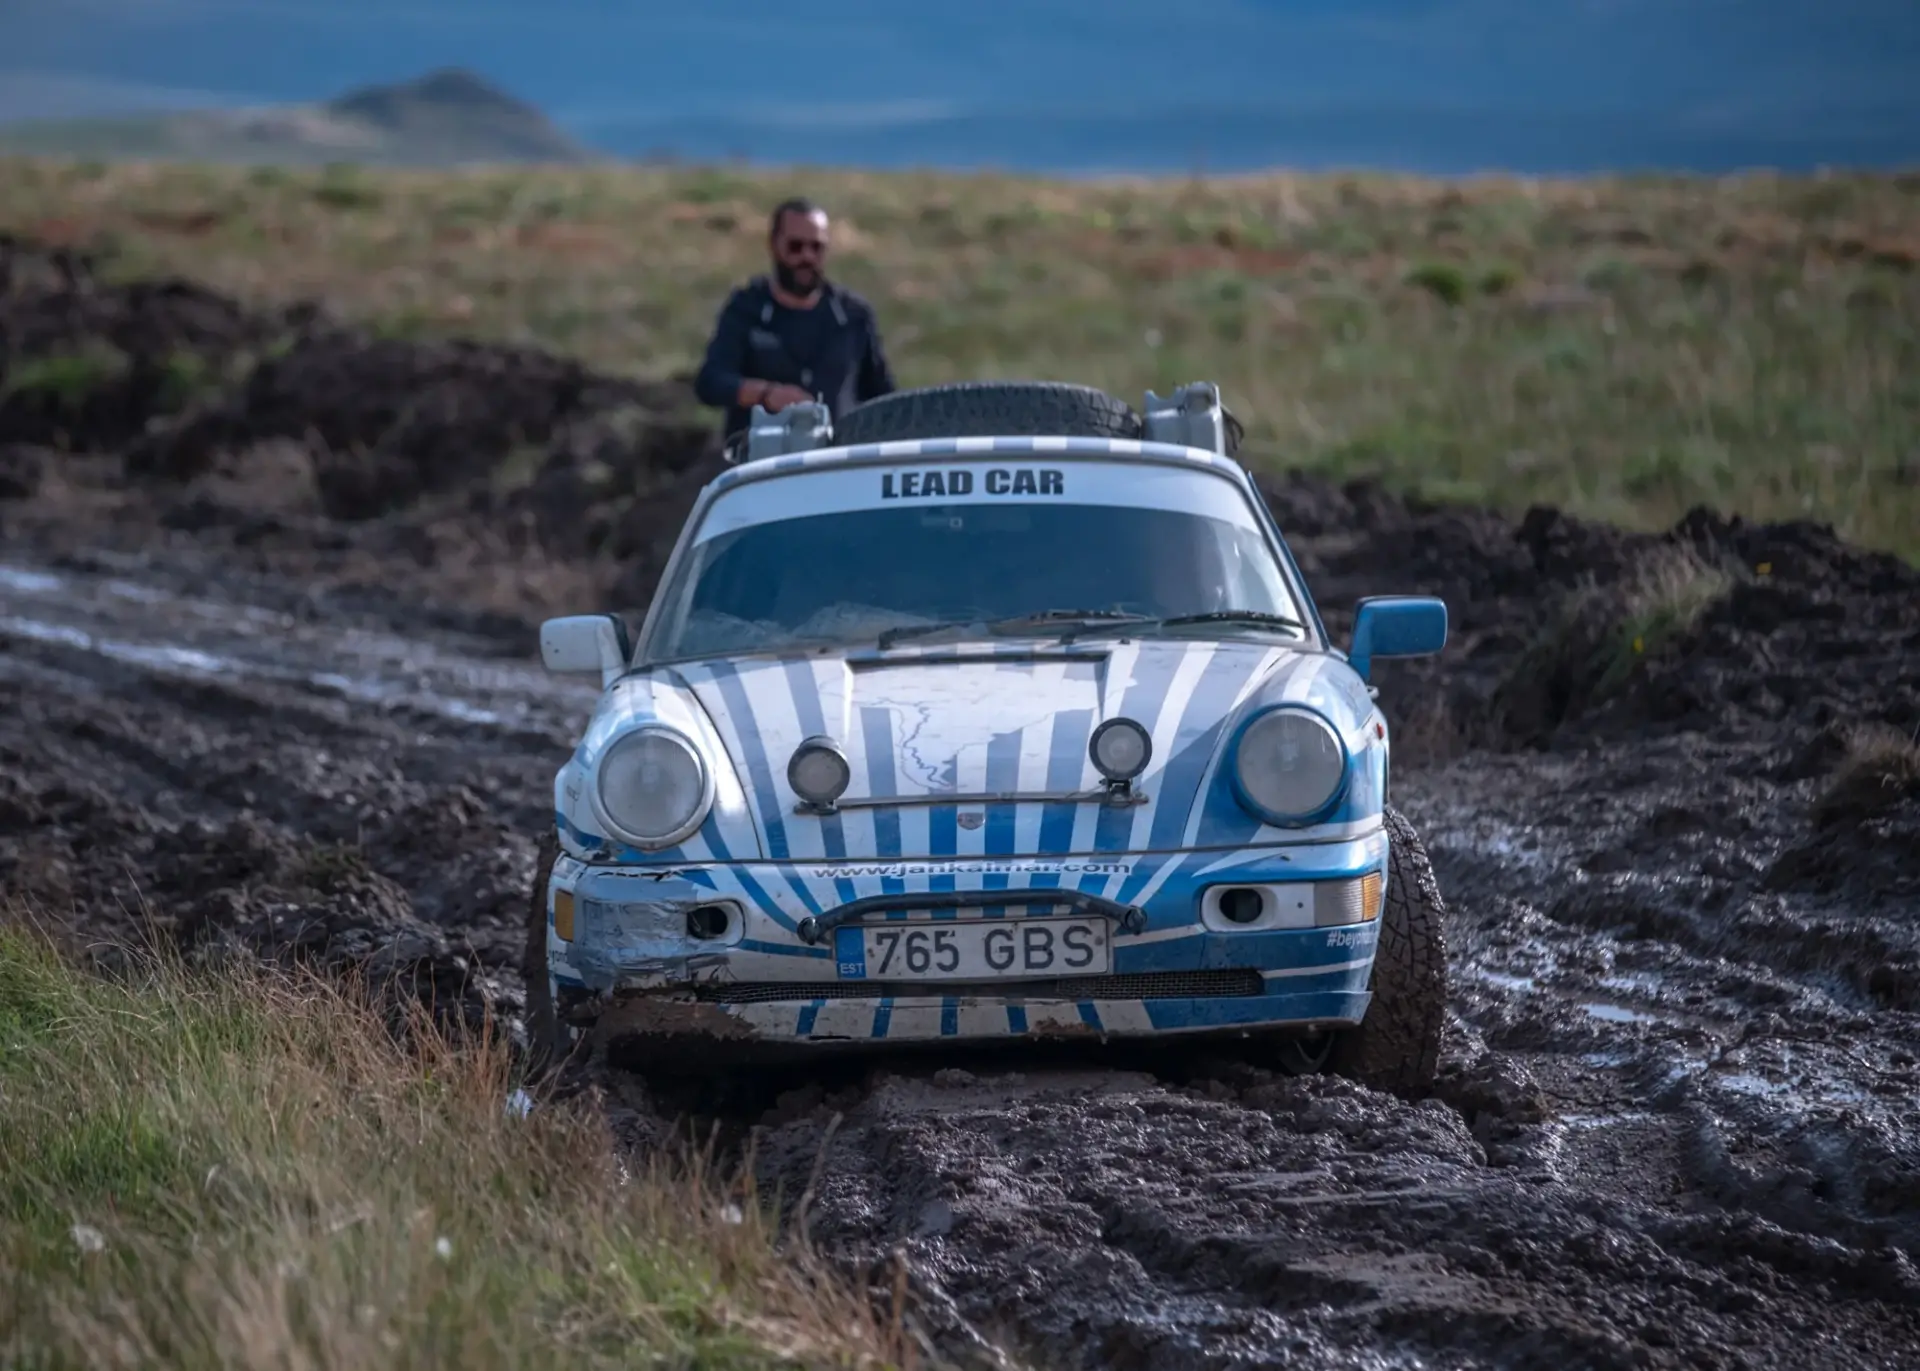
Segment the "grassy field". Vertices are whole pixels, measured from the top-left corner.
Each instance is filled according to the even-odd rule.
[[[820,197],[836,214],[837,274],[875,300],[897,370],[907,384],[993,375],[1085,380],[1128,395],[1216,378],[1248,428],[1252,463],[1384,476],[1400,487],[1516,508],[1541,500],[1640,527],[1663,525],[1698,502],[1754,517],[1816,517],[1869,544],[1920,557],[1920,176],[1553,182],[1275,176],[1234,180],[1058,183],[999,176],[808,174],[662,169],[425,174],[82,165],[0,162],[0,229],[120,248],[120,271],[178,270],[257,299],[319,294],[347,313],[407,334],[462,332],[541,343],[615,370],[660,374],[691,367],[726,288],[763,264],[764,208],[792,189]]]
[[[485,1371],[536,1366],[705,1368],[906,1366],[907,1339],[848,1290],[777,1253],[760,1209],[689,1173],[624,1174],[604,1127],[586,1104],[511,1112],[505,1051],[428,1038],[404,1051],[370,1010],[342,992],[244,967],[202,977],[161,962],[109,981],[74,971],[34,937],[0,928],[0,1365],[24,1368],[329,1368]]]

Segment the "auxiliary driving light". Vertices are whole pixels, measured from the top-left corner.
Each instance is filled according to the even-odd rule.
[[[796,794],[810,805],[824,807],[833,805],[849,787],[851,776],[850,765],[842,749],[832,738],[816,735],[802,742],[791,757],[787,770],[788,782]]]
[[[1125,718],[1114,718],[1101,723],[1092,733],[1089,744],[1090,757],[1096,769],[1109,781],[1127,782],[1142,774],[1151,758],[1152,748],[1150,736],[1140,724]]]

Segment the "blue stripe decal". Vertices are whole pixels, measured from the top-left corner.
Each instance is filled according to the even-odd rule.
[[[827,733],[818,681],[810,662],[801,659],[786,662],[785,668],[797,717],[803,736],[819,736]],[[816,819],[821,825],[823,848],[828,859],[834,861],[844,860],[847,855],[842,815],[838,812]],[[855,899],[855,884],[850,878],[836,877],[835,888],[841,904]]]
[[[889,998],[883,998],[877,1004],[874,1011],[870,1036],[875,1039],[886,1037],[889,1031],[893,1000]]]
[[[1225,724],[1230,707],[1266,658],[1266,650],[1221,650],[1216,652],[1190,698],[1177,730],[1159,784],[1162,801],[1151,820],[1149,845],[1158,851],[1178,846],[1202,778]],[[1120,898],[1128,900],[1142,887],[1129,880]]]
[[[766,837],[769,857],[775,861],[787,861],[790,855],[780,801],[769,762],[749,699],[736,667],[730,663],[718,660],[708,668],[726,703],[747,771],[755,792],[756,805]]]
[[[1096,1003],[1090,1002],[1079,1002],[1078,1007],[1079,1015],[1083,1024],[1097,1031],[1102,1030],[1102,1026]]]
[[[958,855],[958,808],[956,802],[947,801],[931,805],[929,812],[929,855],[935,858],[952,858]],[[957,758],[948,758],[941,762],[936,780],[952,791],[957,789]],[[928,888],[932,891],[952,891],[956,889],[955,877],[948,872],[931,876]]]
[[[714,863],[729,866],[729,874],[740,883],[759,911],[790,932],[797,931],[797,921],[785,912],[743,865],[734,865],[726,844],[716,829],[709,841],[712,850]],[[797,876],[788,876],[788,885],[797,884]],[[809,899],[807,903],[811,906],[813,902]]]
[[[940,1030],[942,1036],[958,1036],[958,1027],[957,1002],[953,997],[945,997],[942,1002]]]
[[[800,1011],[796,1027],[796,1035],[803,1037],[812,1036],[818,1015],[825,1004],[825,1000],[816,999],[803,1006]]]
[[[1018,789],[1019,767],[1024,730],[992,734],[988,742],[986,788],[989,793],[1011,793]],[[991,855],[1012,854],[1017,840],[1016,829],[1020,807],[1016,802],[985,806],[985,824],[984,851]],[[1010,876],[1005,873],[987,873],[982,880],[982,889],[1001,890],[1009,888]]]
[[[718,662],[708,669],[726,701],[756,795],[769,852],[775,861],[786,862],[789,852],[784,823],[780,817],[780,801],[765,748],[761,745],[758,725],[738,670],[731,663]],[[810,913],[817,916],[824,912],[808,886],[796,871],[782,872],[790,889]],[[790,917],[777,913],[773,915],[788,928],[797,926]],[[716,835],[716,856],[724,862],[727,857]],[[765,891],[758,891],[759,901],[773,913]],[[748,880],[742,873],[743,885]]]
[[[1046,789],[1058,792],[1076,790],[1085,773],[1087,744],[1094,722],[1095,710],[1061,710],[1055,715],[1050,742]],[[1044,806],[1038,844],[1038,855],[1061,855],[1070,852],[1077,804],[1055,801]],[[1006,852],[991,852],[997,856],[1016,855],[1010,847]]]
[[[774,902],[763,887],[742,866],[734,865],[724,840],[710,822],[707,838],[712,854],[698,860],[704,865],[728,866],[728,875],[739,882],[757,910],[789,931],[797,929],[797,922]],[[622,864],[671,866],[675,861],[690,861],[681,848],[657,853],[643,853],[631,848],[621,847],[613,850],[614,859]],[[707,870],[674,871],[674,877],[709,890],[719,889],[714,876]],[[588,835],[580,835],[574,839],[581,847],[591,847],[603,842]],[[556,814],[556,822],[570,837],[576,833],[561,815]]]
[[[759,911],[790,932],[797,931],[797,922],[781,908],[744,866],[734,864],[728,847],[718,828],[709,821],[709,826],[712,830],[708,838],[711,855],[710,864],[728,867],[728,874],[737,880]]]
[[[1171,645],[1142,643],[1134,659],[1134,679],[1122,695],[1119,714],[1138,722],[1157,735],[1159,731],[1156,720],[1171,685],[1190,648],[1183,644]],[[1095,830],[1093,851],[1104,853],[1125,851],[1130,845],[1134,816],[1133,809],[1102,806]],[[1149,782],[1155,787],[1161,806],[1176,800],[1162,778]],[[1104,881],[1101,877],[1091,888],[1084,880],[1081,888],[1097,891]]]
[[[710,865],[715,857],[691,857],[683,846],[647,852],[614,842],[608,838],[579,829],[570,822],[564,814],[556,810],[554,816],[556,830],[575,847],[596,854],[619,865],[673,868],[683,864]],[[716,888],[711,873],[697,869],[673,870],[672,876],[709,889]],[[709,818],[700,833],[715,853],[724,853],[725,847],[714,819]]]
[[[1028,1030],[1027,1012],[1023,1005],[1008,1005],[1006,1009],[1009,1032],[1016,1034],[1025,1034]]]
[[[1252,1023],[1350,1019],[1362,1013],[1369,998],[1366,993],[1330,992],[1226,998],[1142,1001],[1152,1028],[1159,1031],[1221,1027]]]
[[[1169,866],[1173,868],[1150,902],[1149,927],[1168,927],[1199,920],[1198,902],[1187,903],[1181,900],[1181,892],[1187,892],[1191,901],[1191,874],[1215,861],[1217,854],[1189,853],[1183,856],[1173,855],[1160,859],[1135,862],[1134,870],[1125,877],[1116,896],[1122,903],[1132,903],[1161,870]]]
[[[868,759],[868,793],[877,799],[896,796],[894,750],[890,712],[883,707],[865,706],[860,709],[863,744]],[[875,859],[899,859],[902,855],[901,819],[897,809],[882,807],[871,810],[875,832]],[[892,894],[905,893],[905,882],[899,877],[883,877],[881,893]]]

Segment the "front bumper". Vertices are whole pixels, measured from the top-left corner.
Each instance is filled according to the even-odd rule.
[[[1383,905],[1388,840],[1382,830],[1350,841],[1251,850],[1119,855],[1094,859],[973,859],[880,863],[711,863],[673,868],[588,864],[563,853],[548,885],[548,955],[557,1005],[611,1033],[722,1046],[792,1048],[1098,1037],[1137,1038],[1274,1029],[1308,1031],[1356,1024],[1366,1012],[1379,918],[1316,924],[1329,918],[1326,894],[1371,879],[1371,911]],[[885,906],[851,922],[1013,919],[1068,913],[1034,892],[1077,892],[1077,907],[1136,911],[1133,918],[1113,917],[1110,967],[1102,975],[953,983],[844,976],[829,933],[836,912],[863,901]],[[1250,886],[1285,894],[1265,907],[1284,912],[1249,929],[1222,922],[1219,890]],[[692,911],[705,911],[706,938],[689,932]]]

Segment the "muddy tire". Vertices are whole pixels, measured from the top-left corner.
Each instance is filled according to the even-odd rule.
[[[1388,880],[1376,956],[1369,986],[1373,996],[1362,1024],[1337,1036],[1328,1061],[1328,1069],[1373,1088],[1404,1095],[1420,1095],[1430,1091],[1436,1075],[1447,1006],[1445,907],[1425,848],[1412,824],[1390,805],[1384,815],[1390,843]]]
[[[873,399],[847,412],[835,425],[835,443],[859,444],[908,439],[1008,435],[1072,436],[1138,439],[1143,433],[1143,420],[1128,404],[1096,388],[1074,384],[1045,382],[965,382],[900,391]]]
[[[560,1063],[568,1054],[572,1045],[558,1018],[550,984],[547,950],[548,914],[546,896],[547,884],[559,852],[557,835],[550,831],[542,840],[529,893],[525,943],[522,962],[526,1005],[525,1022],[531,1068],[537,1073]]]

